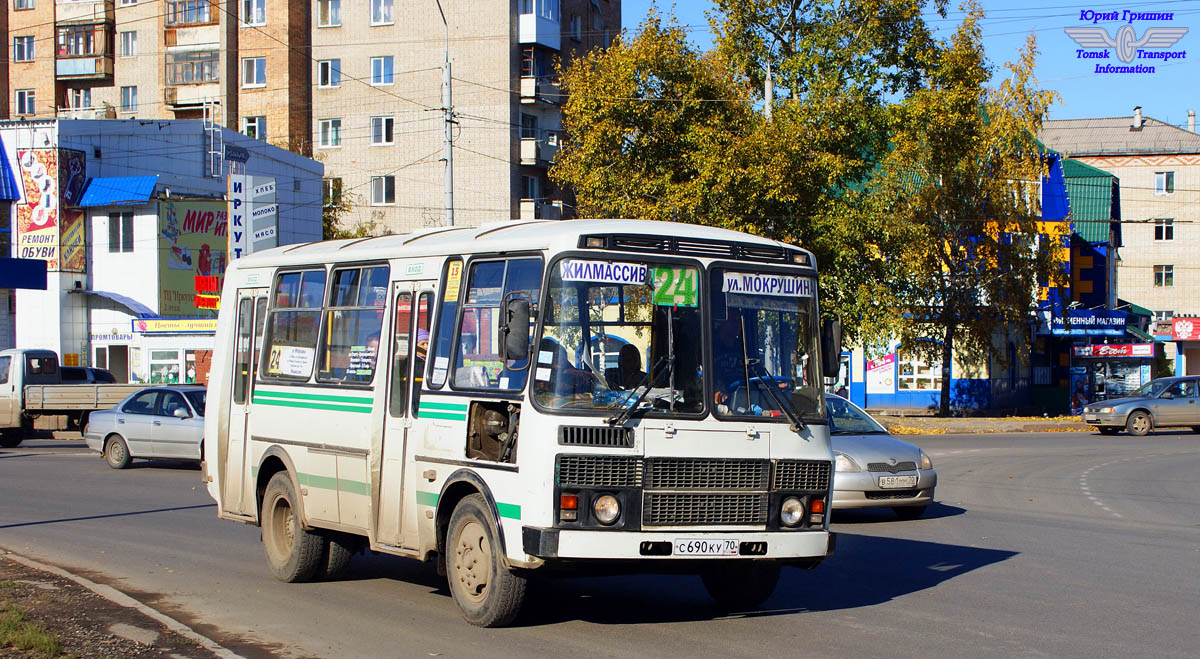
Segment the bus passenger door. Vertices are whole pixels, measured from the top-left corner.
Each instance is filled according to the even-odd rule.
[[[406,505],[412,505],[405,498],[405,481],[411,456],[408,446],[411,423],[410,403],[414,387],[419,391],[421,373],[429,337],[429,315],[432,304],[431,284],[400,282],[394,287],[392,299],[394,308],[389,362],[387,372],[388,402],[384,425],[378,515],[376,522],[377,540],[382,543],[397,546],[415,546],[415,536],[404,533],[403,526]]]
[[[246,483],[249,477],[246,461],[249,435],[250,413],[254,377],[257,367],[266,309],[267,289],[243,289],[238,291],[233,374],[233,383],[230,405],[228,440],[224,477],[224,510],[247,515],[253,513],[253,505],[245,505],[246,494],[253,493],[254,488]]]

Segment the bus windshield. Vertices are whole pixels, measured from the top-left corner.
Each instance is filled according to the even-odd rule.
[[[815,278],[788,274],[756,272],[740,268],[712,268],[709,274],[714,363],[713,368],[714,411],[718,417],[787,417],[791,413],[802,418],[823,419],[824,415],[817,360],[818,348],[818,321],[816,313]]]
[[[553,264],[548,288],[543,334],[535,355],[533,395],[539,404],[550,409],[630,410],[651,413],[697,414],[703,411],[702,322],[700,303],[700,267],[696,264],[665,263],[648,260],[608,261],[566,258]]]

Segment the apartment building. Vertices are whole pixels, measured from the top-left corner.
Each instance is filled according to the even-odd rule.
[[[555,62],[596,47],[607,46],[620,27],[620,0],[522,0],[512,3],[441,0],[445,23],[436,0],[425,2],[316,0],[311,4],[313,69],[312,112],[313,157],[325,163],[328,194],[348,196],[351,208],[346,224],[372,223],[378,231],[402,232],[444,223],[443,98],[443,63],[448,53],[452,74],[454,224],[466,225],[511,218],[559,218],[565,213],[561,192],[552,188],[546,174],[561,139],[561,96],[555,82]]]

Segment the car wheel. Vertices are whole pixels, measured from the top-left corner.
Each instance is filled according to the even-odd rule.
[[[104,457],[108,465],[114,469],[124,469],[132,462],[132,458],[129,452],[128,447],[124,439],[118,435],[113,435],[106,441],[104,452]]]
[[[723,611],[742,611],[754,609],[768,599],[774,591],[780,577],[781,569],[779,563],[754,563],[738,561],[719,563],[701,573],[702,581],[710,596]]]
[[[1135,411],[1127,418],[1126,430],[1130,435],[1139,436],[1144,436],[1149,433],[1153,426],[1152,418],[1144,411]]]
[[[1105,435],[1114,435],[1119,434],[1120,428],[1107,426],[1096,427],[1100,434]]]
[[[923,506],[901,506],[893,507],[893,511],[900,520],[914,520],[919,518],[926,512],[926,506],[922,505]]]
[[[471,624],[482,627],[495,627],[507,625],[517,618],[525,598],[527,579],[506,569],[500,554],[499,531],[492,519],[486,502],[482,495],[474,494],[463,498],[457,505],[451,518],[446,537],[446,572],[450,590],[464,618]]]
[[[299,500],[293,487],[292,481],[287,472],[279,472],[272,477],[265,491],[260,516],[264,549],[270,569],[279,580],[286,582],[303,582],[312,580],[322,566],[325,555],[325,539],[315,533],[305,530],[301,524],[298,509]]]

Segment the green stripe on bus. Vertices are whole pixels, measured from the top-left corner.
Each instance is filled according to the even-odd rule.
[[[421,401],[419,404],[419,409],[423,410],[427,409],[432,410],[443,410],[466,411],[468,406],[466,404],[431,401]]]
[[[372,404],[372,399],[368,397],[356,396],[343,396],[293,392],[277,391],[262,389],[258,389],[253,393],[257,396],[276,398],[281,398],[316,401],[349,403],[368,404]]]
[[[521,520],[521,510],[519,505],[497,502],[496,506],[499,517],[506,518]]]
[[[435,493],[417,490],[416,493],[416,501],[418,505],[427,506],[436,506],[439,499],[439,494]]]
[[[304,402],[300,401],[280,400],[260,397],[256,395],[252,399],[252,403],[262,405],[292,407],[298,408],[361,413],[369,413],[373,410],[368,406],[359,407],[354,406]]]
[[[438,412],[434,412],[423,410],[419,410],[418,416],[419,418],[455,420],[465,421],[466,417],[465,413]]]
[[[297,475],[301,486],[357,494],[366,496],[369,492],[368,484],[363,482],[309,474],[301,472]]]

